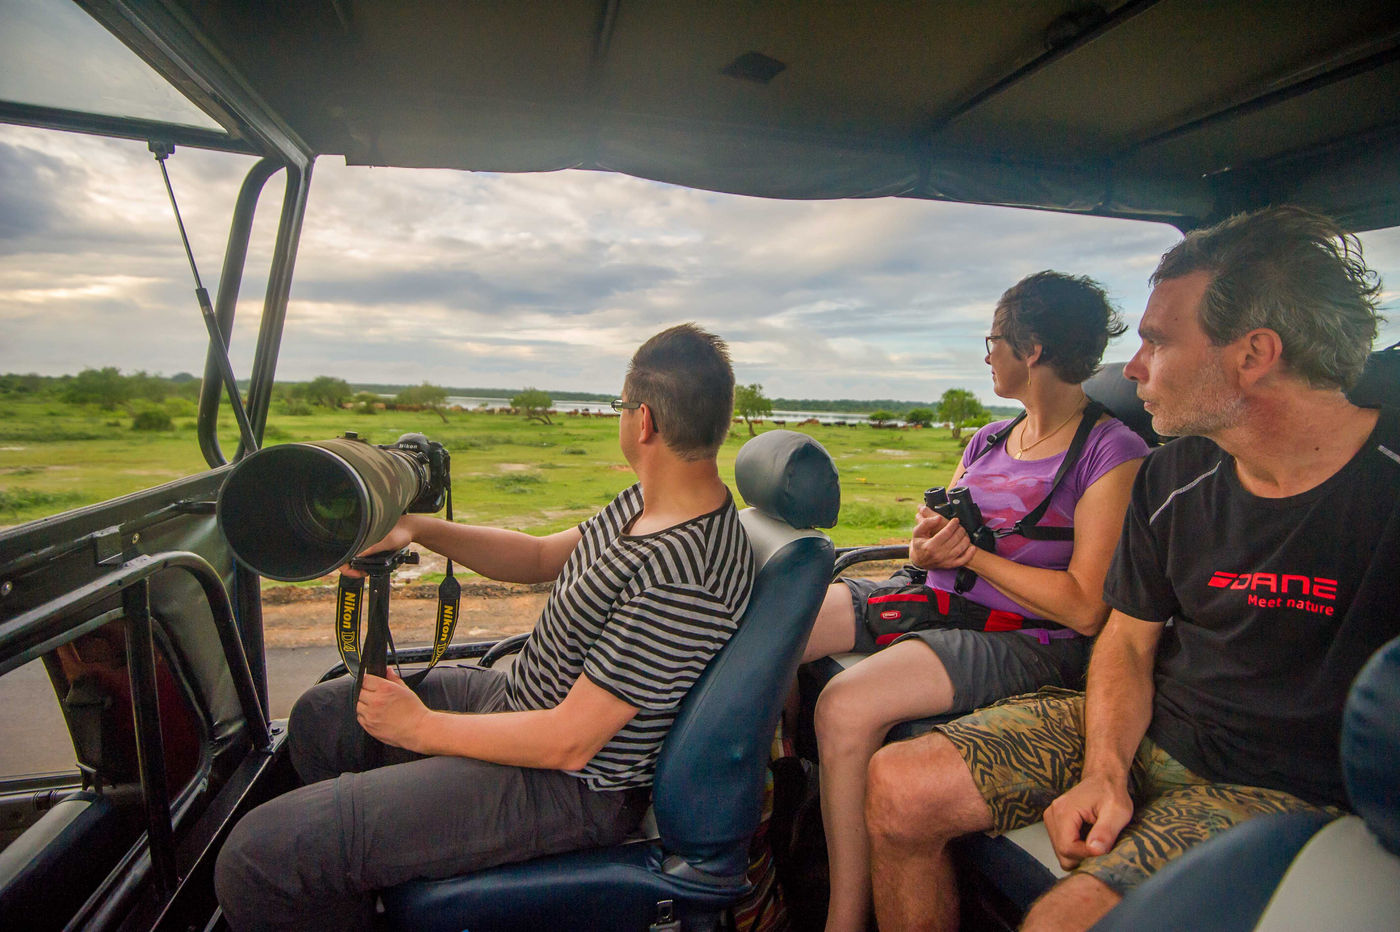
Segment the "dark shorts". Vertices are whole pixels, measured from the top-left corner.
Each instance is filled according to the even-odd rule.
[[[349,726],[350,677],[314,686],[297,703],[290,718],[289,753],[300,776],[308,784],[255,808],[234,827],[216,864],[216,892],[232,927],[238,930],[370,929],[373,905],[372,891],[411,879],[446,877],[546,854],[619,843],[640,823],[649,795],[646,789],[598,792],[563,771],[512,767],[457,757],[426,757],[390,747],[384,750],[384,766],[366,770],[359,729]],[[450,667],[434,669],[417,691],[430,708],[466,712],[499,711],[504,701],[504,675],[494,670]]]
[[[1085,637],[1053,639],[1043,644],[1035,635],[1018,632],[988,632],[949,628],[920,631],[905,635],[893,643],[917,639],[934,651],[951,680],[954,691],[952,711],[972,711],[1009,696],[1031,692],[1046,685],[1076,688],[1081,685],[1092,639]],[[855,620],[855,653],[874,653],[878,648],[863,621],[866,600],[876,589],[889,585],[888,580],[843,577],[839,580],[850,589]]]
[[[994,835],[1039,821],[1048,804],[1080,780],[1083,765],[1084,725],[1084,694],[1050,687],[1031,695],[1013,697],[939,727],[961,754],[992,813]],[[1265,813],[1303,811],[1340,814],[1339,810],[1316,806],[1282,791],[1236,784],[1216,783],[1192,773],[1146,737],[1138,748],[1130,773],[1129,790],[1137,809],[1110,852],[1086,859],[1073,871],[1093,876],[1121,895],[1187,849],[1234,825]]]

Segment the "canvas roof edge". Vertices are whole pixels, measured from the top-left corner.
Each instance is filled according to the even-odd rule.
[[[124,139],[167,142],[179,146],[255,156],[259,153],[245,141],[225,133],[187,125],[135,117],[115,116],[84,111],[0,100],[0,123]]]
[[[300,168],[308,168],[316,153],[279,115],[259,97],[248,82],[206,41],[178,6],[158,0],[74,0],[183,94],[228,130],[231,137],[243,137],[260,154],[274,156]]]
[[[1007,153],[959,152],[939,146],[925,133],[913,138],[810,140],[804,150],[793,135],[773,126],[709,124],[661,114],[592,113],[613,126],[632,124],[632,132],[610,137],[596,125],[584,126],[587,108],[554,114],[546,103],[533,117],[499,108],[471,138],[414,134],[413,124],[378,126],[368,149],[332,150],[350,163],[518,172],[579,168],[620,172],[688,187],[778,198],[911,197],[1166,222],[1183,229],[1217,220],[1231,212],[1289,198],[1295,190],[1322,194],[1316,204],[1356,231],[1400,224],[1400,197],[1379,199],[1365,172],[1384,174],[1386,160],[1400,155],[1393,145],[1371,153],[1347,144],[1352,135],[1336,137],[1338,161],[1329,154],[1305,165],[1286,152],[1250,163],[1250,171],[1272,184],[1238,184],[1225,171],[1196,177],[1153,177],[1111,159],[1076,165],[1044,165]],[[175,0],[76,0],[125,43],[236,136],[248,138],[258,150],[296,162],[310,161],[318,153],[244,78]],[[742,141],[756,147],[788,151],[741,164],[705,164],[678,144],[686,135],[713,154]],[[614,4],[603,4],[595,27],[593,71],[607,54]],[[1191,133],[1197,126],[1167,127],[1170,135]],[[1330,189],[1324,181],[1335,168],[1339,176]],[[1125,10],[1152,5],[1144,1],[1123,4]],[[508,133],[489,132],[496,120]]]

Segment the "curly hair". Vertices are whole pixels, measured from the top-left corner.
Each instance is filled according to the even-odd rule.
[[[1037,344],[1042,347],[1040,359],[1064,382],[1080,384],[1096,372],[1109,339],[1122,334],[1127,329],[1102,286],[1091,278],[1046,270],[1027,276],[1007,290],[998,301],[995,320],[1001,337],[1007,341],[1017,358],[1021,358]]]
[[[1284,361],[1289,370],[1315,388],[1350,388],[1360,376],[1382,319],[1376,311],[1382,286],[1378,274],[1365,266],[1360,242],[1329,218],[1296,206],[1277,206],[1234,216],[1214,226],[1194,231],[1164,254],[1150,281],[1154,284],[1202,271],[1212,276],[1202,301],[1201,327],[1216,346],[1227,344],[1252,330],[1263,328],[1275,331],[1282,341]]]

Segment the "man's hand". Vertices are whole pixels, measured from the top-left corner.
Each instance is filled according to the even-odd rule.
[[[405,515],[401,517],[395,525],[384,538],[360,552],[357,556],[362,557],[370,554],[391,551],[398,551],[414,543],[414,534],[411,526],[412,516]],[[351,568],[348,564],[339,568],[340,573],[353,577],[362,577],[366,575],[363,571]]]
[[[909,549],[910,562],[923,569],[955,569],[965,565],[975,556],[976,548],[956,517],[950,521],[923,505],[918,508],[919,521],[915,526]]]
[[[1079,783],[1051,803],[1044,813],[1044,822],[1061,867],[1070,871],[1087,857],[1103,854],[1109,851],[1133,815],[1133,804],[1123,781],[1089,778]]]
[[[383,743],[413,751],[422,751],[422,732],[433,713],[424,705],[419,697],[408,687],[394,670],[388,669],[386,678],[367,674],[364,678],[356,709],[357,721],[369,734]]]

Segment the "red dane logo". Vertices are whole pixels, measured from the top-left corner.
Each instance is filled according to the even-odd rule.
[[[1262,608],[1292,608],[1332,616],[1336,606],[1327,603],[1336,602],[1337,580],[1296,574],[1281,574],[1260,572],[1240,573],[1216,571],[1207,584],[1213,588],[1224,588],[1247,591],[1247,604]]]

